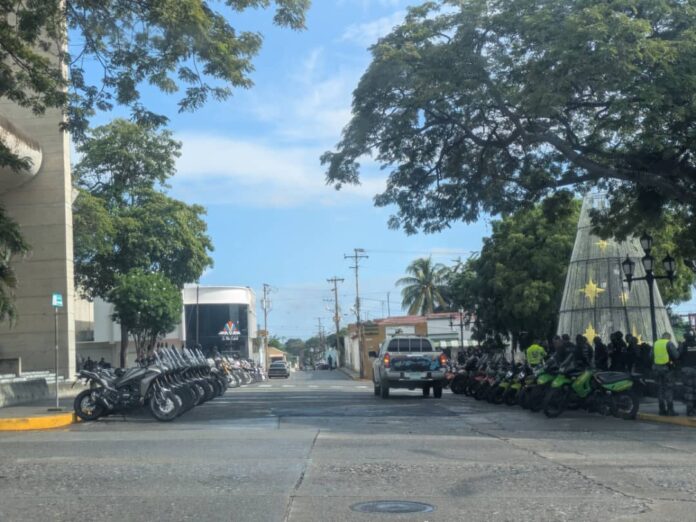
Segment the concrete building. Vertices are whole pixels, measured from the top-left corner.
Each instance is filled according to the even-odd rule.
[[[257,344],[256,300],[254,291],[247,287],[219,287],[190,285],[185,287],[183,291],[184,306],[180,324],[159,341],[176,347],[200,344],[205,351],[217,350],[236,353],[245,358],[251,358],[257,361],[263,360],[263,347],[257,351],[253,348]],[[121,338],[119,325],[111,319],[113,312],[113,304],[98,299],[86,306],[83,301],[79,306],[83,314],[79,323],[82,329],[78,333],[78,338],[86,338],[77,344],[78,356],[84,359],[98,360],[103,357],[107,361],[113,364],[118,364]],[[126,364],[132,364],[136,356],[134,343],[130,341]],[[91,313],[92,322],[84,319]]]
[[[0,365],[7,370],[52,370],[54,366],[54,312],[51,298],[53,293],[61,293],[63,305],[58,314],[59,374],[71,377],[75,372],[75,333],[73,268],[72,193],[69,151],[71,146],[69,136],[58,128],[64,117],[59,110],[49,109],[41,117],[3,98],[0,102],[0,140],[18,155],[32,159],[32,168],[20,173],[0,168],[0,205],[20,226],[22,234],[31,247],[30,255],[12,262],[18,278],[16,297],[18,320],[13,326],[5,322],[0,325]]]

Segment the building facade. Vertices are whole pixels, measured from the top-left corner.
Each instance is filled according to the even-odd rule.
[[[221,352],[234,353],[244,358],[249,358],[259,361],[263,360],[262,347],[259,352],[254,350],[257,333],[255,292],[249,287],[219,287],[190,285],[184,288],[181,321],[176,327],[158,342],[175,347],[200,345],[207,354],[216,349]],[[78,339],[83,338],[88,339],[77,343],[78,357],[83,360],[90,359],[97,361],[102,358],[112,364],[118,364],[121,338],[121,326],[112,320],[113,304],[97,299],[91,304],[91,311],[83,302],[78,307],[86,317],[78,323],[85,329],[78,332]],[[136,357],[135,344],[130,340],[127,357],[127,365],[132,365]],[[85,318],[92,317],[91,323]]]
[[[31,110],[17,106],[4,98],[0,103],[0,141],[17,155],[31,160],[32,167],[19,173],[7,168],[0,168],[0,205],[19,225],[23,236],[31,249],[27,256],[13,260],[12,264],[17,276],[16,303],[18,318],[15,324],[0,323],[0,367],[18,374],[19,370],[53,370],[55,354],[55,311],[52,305],[52,294],[61,293],[63,306],[58,309],[57,322],[59,375],[70,376],[75,374],[75,337],[73,272],[72,185],[70,163],[70,137],[58,127],[64,118],[60,110],[49,109],[42,115],[33,114]]]

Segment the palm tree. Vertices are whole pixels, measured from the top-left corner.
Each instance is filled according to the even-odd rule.
[[[447,301],[444,296],[446,292],[447,267],[439,263],[433,263],[431,258],[420,258],[415,260],[407,267],[406,271],[409,276],[399,279],[396,284],[403,287],[402,292],[402,307],[407,308],[410,315],[425,315],[432,312],[436,309],[447,307]]]
[[[27,252],[29,247],[22,237],[17,223],[7,216],[2,208],[0,208],[0,321],[7,319],[14,320],[16,316],[16,312],[14,304],[14,292],[17,282],[16,276],[11,263],[12,258],[16,255],[22,254]]]

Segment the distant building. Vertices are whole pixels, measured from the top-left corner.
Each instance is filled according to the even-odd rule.
[[[262,361],[262,349],[254,351],[257,329],[255,293],[250,287],[215,286],[200,286],[192,285],[184,287],[183,294],[184,307],[182,311],[181,321],[173,331],[159,341],[178,348],[184,345],[191,347],[200,344],[207,353],[215,349],[221,352],[237,353],[242,357]],[[77,309],[80,313],[77,336],[77,348],[78,358],[98,360],[103,357],[107,361],[117,365],[119,360],[120,344],[120,325],[111,319],[114,310],[112,304],[97,298],[93,303],[82,301]],[[132,364],[136,356],[134,343],[130,341],[126,364]]]
[[[429,314],[425,316],[412,316],[390,317],[362,323],[364,340],[362,352],[363,365],[366,378],[372,379],[372,363],[368,355],[370,351],[377,351],[384,340],[395,335],[415,335],[428,336],[437,348],[441,349],[450,348],[454,357],[460,345],[469,346],[473,344],[471,326],[465,324],[464,331],[464,338],[460,341],[459,317],[457,313],[446,312]],[[345,348],[345,366],[357,372],[360,367],[360,355],[358,349],[358,334],[356,324],[350,324],[343,341]],[[452,320],[453,326],[450,325],[450,316]]]

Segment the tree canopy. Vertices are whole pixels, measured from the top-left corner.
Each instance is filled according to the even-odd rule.
[[[606,235],[621,235],[640,229],[667,210],[676,213],[683,233],[678,243],[684,255],[696,257],[696,126],[696,31],[696,6],[693,1],[673,0],[572,1],[560,0],[440,0],[409,9],[405,22],[371,48],[372,60],[353,95],[353,115],[335,151],[323,154],[329,184],[359,183],[361,158],[371,155],[389,171],[387,189],[375,199],[377,206],[397,205],[389,224],[409,231],[438,231],[454,220],[474,221],[483,213],[511,213],[562,188],[606,190],[611,204],[607,213],[594,216]]]
[[[150,273],[137,269],[125,274],[118,275],[113,288],[108,295],[108,299],[114,306],[113,319],[124,327],[135,339],[137,352],[139,357],[145,356],[147,349],[153,347],[157,338],[173,330],[180,320],[183,301],[180,290],[174,285],[164,275],[156,273]]]
[[[134,271],[160,274],[179,290],[187,283],[197,281],[205,269],[213,264],[209,254],[213,248],[203,216],[206,210],[198,205],[190,205],[167,196],[161,189],[174,171],[174,159],[181,147],[167,132],[148,126],[122,120],[116,121],[94,130],[89,140],[78,149],[84,155],[74,170],[80,193],[73,206],[75,284],[80,292],[91,298],[98,297],[109,300],[124,277]],[[121,323],[121,365],[125,365],[129,320]]]
[[[419,258],[410,263],[406,270],[409,275],[400,279],[396,282],[397,286],[402,286],[402,306],[408,309],[409,315],[425,315],[434,311],[446,309],[448,304],[446,297],[446,286],[448,271],[447,267],[439,263],[433,263],[431,258]]]
[[[237,31],[228,20],[244,10],[275,7],[274,21],[278,26],[303,29],[310,0],[225,0],[214,6],[204,0],[150,0],[146,2],[122,0],[42,0],[22,2],[3,2],[0,8],[0,96],[40,113],[51,107],[65,109],[67,116],[66,125],[79,140],[87,128],[89,119],[97,110],[108,110],[117,105],[127,106],[137,121],[164,122],[166,118],[151,111],[142,103],[140,92],[141,86],[152,85],[168,95],[182,90],[178,103],[180,111],[197,109],[209,99],[226,99],[235,87],[247,88],[252,84],[249,74],[253,69],[252,60],[262,45],[262,35],[252,31]],[[58,60],[50,59],[46,50],[58,55]],[[67,79],[62,71],[66,66],[69,72]]]
[[[18,224],[13,220],[5,215],[3,210],[0,207],[0,322],[7,319],[14,320],[16,317],[16,310],[14,302],[14,290],[17,284],[17,279],[13,268],[11,262],[14,257],[25,253],[29,250],[29,246],[22,237],[20,231]]]
[[[475,312],[476,328],[478,335],[526,331],[534,335],[545,337],[555,331],[568,265],[576,234],[580,205],[568,192],[562,192],[529,209],[526,209],[492,222],[492,235],[485,239],[479,256],[456,267],[451,278],[453,300],[467,310]]]
[[[213,250],[212,241],[207,235],[207,226],[202,217],[206,212],[200,205],[189,205],[169,197],[156,188],[174,173],[174,158],[178,153],[180,145],[171,139],[169,133],[122,120],[116,120],[108,125],[95,129],[91,139],[78,149],[84,155],[75,168],[77,186],[82,189],[74,205],[74,252],[76,285],[89,296],[106,298],[115,284],[116,276],[126,274],[135,269],[161,272],[177,287],[182,288],[185,283],[194,282],[212,262],[209,253]]]

